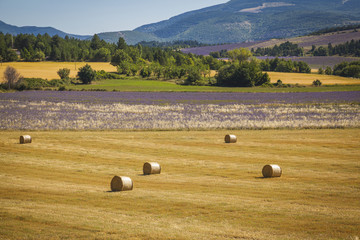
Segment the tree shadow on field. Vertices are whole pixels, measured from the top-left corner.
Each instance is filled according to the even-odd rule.
[[[256,179],[268,179],[265,177],[253,177]]]

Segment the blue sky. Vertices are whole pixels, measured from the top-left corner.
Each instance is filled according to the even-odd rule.
[[[12,25],[21,26],[33,26],[46,27],[51,26],[67,33],[85,35],[92,35],[96,33],[105,32],[127,30],[131,30],[142,25],[161,21],[185,12],[227,2],[228,0],[0,0],[0,20]]]

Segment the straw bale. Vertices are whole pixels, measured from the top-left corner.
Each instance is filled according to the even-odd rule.
[[[121,176],[114,176],[112,180],[111,181],[111,190],[114,191],[128,191],[133,189],[133,183],[131,179],[132,178]]]
[[[143,167],[143,171],[144,175],[156,174],[160,174],[161,170],[161,167],[159,163],[153,162],[147,162],[145,163],[144,163]]]
[[[277,165],[272,164],[268,165],[265,165],[262,170],[262,173],[265,178],[276,177],[280,177],[282,173],[282,169]]]
[[[225,143],[236,143],[237,141],[237,137],[234,135],[226,135],[225,138]]]
[[[30,135],[24,135],[20,136],[20,144],[22,144],[31,143],[32,141],[32,139]]]

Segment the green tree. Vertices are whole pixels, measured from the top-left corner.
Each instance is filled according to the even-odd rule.
[[[124,38],[120,37],[117,43],[117,48],[120,49],[124,50],[128,47],[127,46],[126,42]]]
[[[280,60],[275,70],[277,72],[293,72],[294,70],[294,65],[292,61],[291,60],[287,61],[283,60]]]
[[[301,73],[311,73],[311,69],[309,65],[305,62],[301,61],[297,62],[294,62],[297,64],[298,72]]]
[[[316,56],[326,56],[328,55],[328,51],[327,48],[326,48],[322,46],[319,47],[319,48],[314,51],[313,55]]]
[[[90,47],[94,50],[100,49],[102,47],[102,43],[100,39],[97,34],[95,34],[92,39],[91,42]]]
[[[332,71],[331,67],[327,66],[325,70],[325,74],[328,75],[332,75]]]
[[[95,79],[96,75],[96,71],[92,69],[90,65],[88,64],[87,63],[84,67],[80,68],[78,73],[77,75],[80,80],[84,84],[89,84]]]
[[[216,77],[217,85],[221,86],[236,87],[248,87],[257,86],[261,85],[270,81],[269,75],[265,74],[267,73],[263,74],[259,65],[256,61],[246,61],[239,64],[235,64],[227,65],[221,68],[218,73]]]
[[[252,55],[251,51],[246,48],[238,48],[240,49],[236,49],[229,51],[228,50],[228,55],[232,61],[239,61],[240,63],[249,59]]]
[[[132,58],[123,50],[122,49],[118,49],[111,58],[111,65],[116,66],[117,66],[124,63],[128,63],[132,62]]]
[[[197,67],[192,67],[189,72],[187,77],[184,83],[186,85],[196,85],[198,86],[205,85],[207,84],[203,81],[201,81],[202,79],[200,69],[195,68]]]
[[[21,51],[21,55],[20,55],[22,59],[24,59],[26,61],[32,61],[33,57],[30,52],[29,52],[27,48],[25,48]]]
[[[57,73],[61,79],[68,79],[70,74],[70,69],[66,68],[61,68],[63,69],[59,69]]]
[[[93,56],[93,61],[100,62],[109,62],[111,59],[111,53],[109,49],[103,47],[95,51],[94,58]]]
[[[6,56],[6,60],[9,62],[18,61],[18,56],[16,52],[14,51],[16,50],[11,49],[7,49]]]
[[[34,58],[32,58],[36,61],[41,61],[45,60],[45,56],[44,52],[40,51],[42,50],[37,50],[36,52],[35,50]]]
[[[140,71],[140,76],[144,78],[152,76],[151,75],[152,71],[150,66],[149,66],[142,68]]]

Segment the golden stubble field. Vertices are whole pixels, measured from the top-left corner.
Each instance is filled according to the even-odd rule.
[[[187,131],[169,132],[165,131],[133,132],[109,131],[1,131],[0,136],[0,239],[265,239],[357,239],[360,235],[360,129],[330,129],[326,130],[294,130],[230,131],[239,138],[237,144],[224,144],[224,137],[229,131]],[[134,190],[125,192],[110,192],[110,181],[114,175],[131,177],[134,182]],[[280,164],[283,170],[282,178],[262,179],[261,170],[264,164]],[[148,161],[160,162],[162,169],[162,175],[142,176],[142,165]],[[20,146],[18,137],[23,134],[30,134],[33,138],[33,143]]]
[[[82,67],[86,64],[89,64],[94,69],[98,71],[100,70],[104,70],[108,72],[113,72],[117,71],[116,68],[109,63],[99,62],[92,62],[88,63],[84,62],[12,62],[8,63],[3,63],[0,67],[0,81],[4,80],[3,76],[3,72],[4,72],[7,66],[11,66],[15,68],[23,77],[30,78],[41,78],[50,80],[53,79],[60,79],[57,73],[58,70],[62,68],[66,68],[70,69],[70,77],[75,78],[78,72],[80,67]]]
[[[266,72],[269,74],[272,83],[276,83],[279,79],[285,84],[295,84],[308,85],[312,85],[313,81],[317,80],[317,79],[321,81],[323,85],[355,85],[360,84],[360,79],[352,78],[348,78],[339,76],[331,75],[322,75],[314,73],[309,74],[303,73],[291,73],[271,72]]]
[[[84,66],[86,64],[90,64],[94,70],[104,70],[108,72],[115,72],[118,70],[109,63],[91,62],[92,63],[78,62],[77,63],[71,62],[12,62],[10,63],[3,63],[0,67],[0,82],[4,81],[3,73],[7,66],[11,66],[17,69],[20,74],[24,77],[29,78],[41,78],[50,80],[53,79],[59,79],[57,71],[62,68],[66,68],[70,69],[70,77],[75,78],[80,67]],[[353,85],[360,84],[360,80],[356,79],[330,75],[320,75],[315,73],[311,74],[294,73],[290,73],[268,72],[272,83],[276,83],[280,79],[285,84],[291,84],[312,85],[313,81],[318,79],[325,85],[332,85],[336,84],[341,85]],[[215,76],[216,71],[211,71],[211,76]]]

